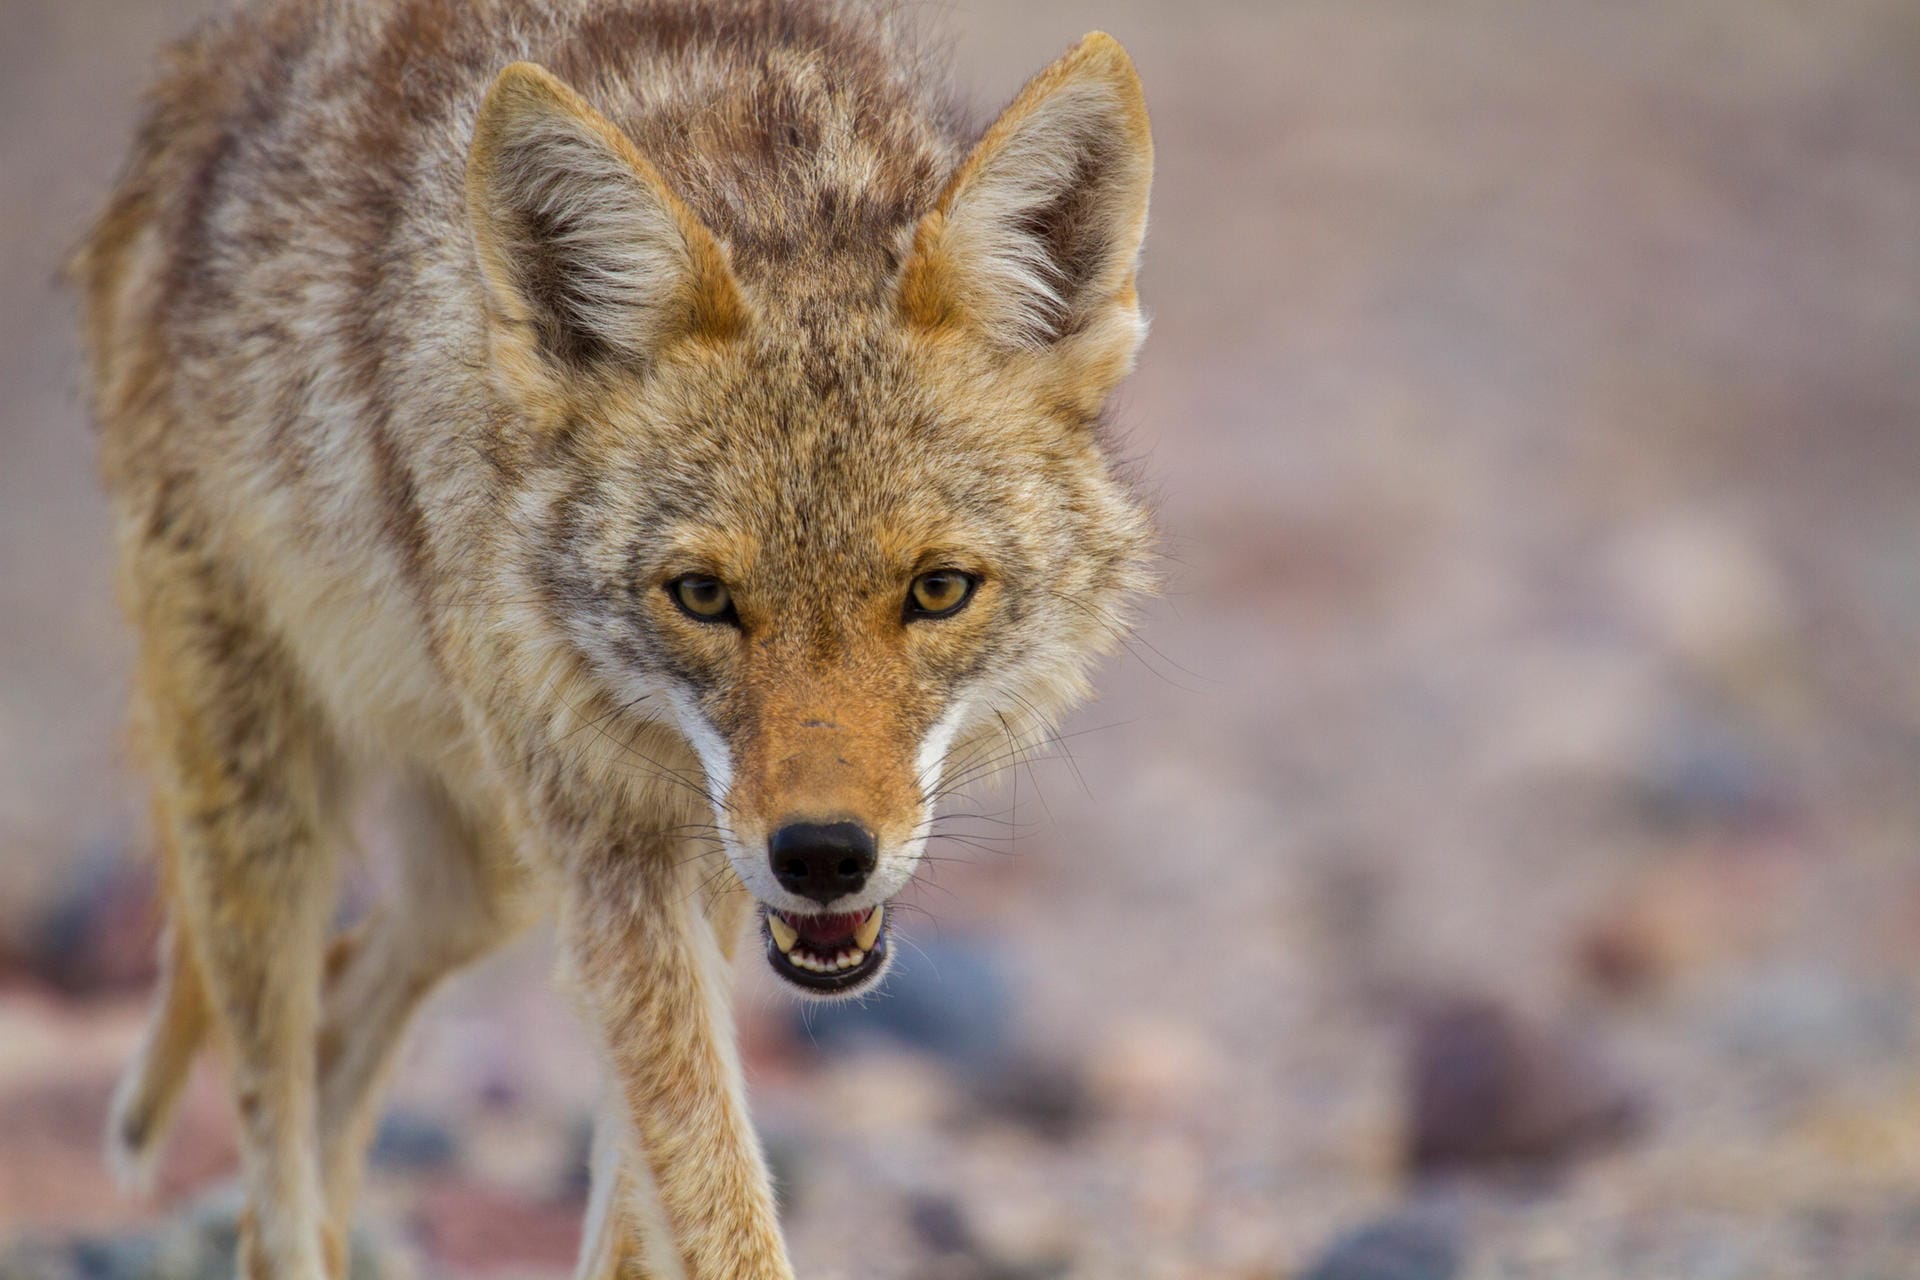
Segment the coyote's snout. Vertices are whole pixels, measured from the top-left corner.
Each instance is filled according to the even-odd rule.
[[[193,1055],[209,1039],[231,1047],[249,1206],[243,1270],[289,1280],[333,1276],[380,1085],[414,1005],[440,979],[551,907],[572,981],[610,1069],[600,1175],[581,1274],[609,1278],[643,1258],[655,1273],[737,1280],[790,1274],[739,1087],[724,964],[756,916],[775,972],[813,995],[858,993],[885,971],[891,901],[912,879],[946,794],[1006,765],[1078,696],[1147,578],[1149,521],[1111,462],[1102,411],[1144,334],[1134,286],[1152,164],[1146,111],[1128,55],[1097,33],[1040,73],[983,133],[963,124],[878,6],[820,0],[351,0],[257,0],[178,49],[123,182],[78,259],[127,605],[141,637],[137,717],[153,770],[171,928],[150,1036],[115,1105],[113,1146],[132,1167],[153,1153]],[[371,777],[399,781],[396,885],[370,920],[329,939],[344,804]]]

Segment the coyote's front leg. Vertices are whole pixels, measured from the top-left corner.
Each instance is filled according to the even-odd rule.
[[[640,1256],[677,1258],[688,1280],[782,1280],[792,1275],[778,1226],[766,1168],[747,1114],[730,1008],[725,931],[738,927],[738,911],[703,909],[698,874],[687,871],[685,855],[673,844],[610,845],[573,863],[562,901],[563,944],[584,1008],[605,1045],[616,1097],[624,1101],[632,1141],[629,1220],[661,1239],[649,1239]]]

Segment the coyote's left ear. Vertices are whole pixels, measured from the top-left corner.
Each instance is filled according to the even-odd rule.
[[[1100,397],[1127,371],[1144,331],[1133,282],[1145,228],[1152,167],[1152,143],[1141,85],[1129,56],[1114,38],[1095,31],[1031,80],[979,142],[916,230],[913,251],[903,274],[901,304],[910,320],[926,328],[963,326],[1010,351],[1049,352],[1069,360]]]

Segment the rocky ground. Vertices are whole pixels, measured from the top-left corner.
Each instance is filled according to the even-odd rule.
[[[1161,157],[1146,293],[1156,329],[1121,416],[1165,514],[1172,588],[1059,749],[990,802],[1019,821],[950,846],[917,892],[903,971],[865,1008],[801,1016],[750,962],[741,979],[750,1073],[800,1272],[808,1277],[1397,1280],[1655,1277],[1719,1280],[1886,1280],[1920,1274],[1920,787],[1920,150],[1920,14],[1907,2],[1348,0],[1149,5],[1145,0],[969,1],[930,8],[985,100],[1093,25],[1125,39],[1148,81]],[[113,613],[70,330],[49,276],[113,170],[148,51],[204,5],[12,0],[0,53],[0,325],[0,1278],[225,1275],[232,1151],[217,1076],[203,1075],[151,1201],[118,1198],[96,1160],[102,1106],[137,1026],[150,930],[136,788],[121,767],[117,720],[127,645]],[[564,1276],[577,1232],[592,1065],[545,983],[538,940],[451,986],[416,1034],[377,1153],[358,1264],[367,1276]]]

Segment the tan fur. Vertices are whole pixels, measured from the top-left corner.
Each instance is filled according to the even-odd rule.
[[[247,1193],[242,1273],[305,1280],[335,1276],[380,1087],[410,1014],[440,979],[550,909],[558,918],[566,981],[604,1054],[610,1084],[583,1276],[781,1277],[790,1274],[743,1095],[728,1003],[730,956],[761,905],[806,911],[768,867],[768,834],[788,821],[856,821],[878,836],[880,862],[848,911],[883,903],[911,879],[940,798],[1046,732],[1123,630],[1127,598],[1148,585],[1149,523],[1112,464],[1099,416],[1143,334],[1134,284],[1152,154],[1138,81],[1118,43],[1095,34],[1039,75],[977,142],[886,8],[825,0],[263,0],[205,28],[174,51],[122,183],[77,261],[127,608],[141,638],[137,709],[152,761],[171,927],[152,1027],[117,1101],[111,1144],[129,1171],[149,1160],[203,1037],[230,1058]],[[403,856],[392,897],[353,934],[328,940],[344,806],[373,777],[399,788]],[[914,576],[939,569],[974,575],[974,597],[950,618],[916,618],[905,606]],[[722,580],[737,614],[718,624],[685,615],[668,586],[687,573]]]

